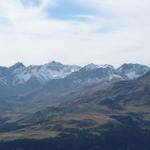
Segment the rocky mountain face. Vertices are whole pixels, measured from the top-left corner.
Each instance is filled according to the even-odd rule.
[[[36,89],[41,87],[45,84],[51,80],[56,79],[64,78],[70,74],[75,71],[77,71],[81,68],[78,66],[68,65],[64,65],[60,63],[54,61],[52,62],[44,65],[36,66],[31,66],[27,67],[23,64],[19,62],[14,65],[10,67],[0,67],[0,95],[1,99],[7,99],[7,97],[12,97],[28,93],[35,90]]]
[[[0,83],[3,85],[7,85],[11,84],[14,86],[20,84],[24,84],[31,80],[32,79],[36,79],[39,83],[43,83],[49,80],[63,78],[72,73],[73,72],[77,71],[81,68],[78,66],[64,65],[60,63],[56,62],[53,61],[53,62],[43,65],[39,66],[31,66],[27,67],[25,66],[21,63],[17,63],[14,65],[8,68],[4,67],[0,67],[0,75],[1,79]]]
[[[149,67],[144,65],[134,64],[124,64],[118,68],[117,71],[121,74],[125,76],[126,78],[131,79],[135,79],[141,76],[142,76],[149,71]]]

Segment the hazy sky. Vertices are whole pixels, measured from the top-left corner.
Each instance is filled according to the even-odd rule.
[[[0,65],[11,65],[17,61],[21,61],[27,65],[32,64],[41,64],[49,62],[53,60],[59,61],[70,64],[79,64],[83,65],[91,62],[99,64],[112,64],[117,66],[125,62],[142,63],[150,66],[150,0],[0,0]]]

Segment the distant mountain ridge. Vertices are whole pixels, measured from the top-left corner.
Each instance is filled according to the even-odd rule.
[[[83,72],[88,73],[92,71],[95,72],[96,69],[98,74],[99,71],[103,72],[103,76],[108,76],[108,73],[107,75],[105,74],[109,69],[109,74],[116,77],[124,79],[134,79],[139,77],[143,75],[149,70],[150,70],[150,67],[138,64],[124,64],[118,68],[116,69],[111,65],[97,65],[92,63],[87,65],[83,67],[76,65],[65,65],[61,63],[54,61],[50,62],[50,63],[42,65],[32,65],[28,67],[27,67],[23,64],[19,62],[14,65],[10,67],[0,67],[0,85],[13,85],[24,84],[28,82],[33,79],[40,83],[44,83],[50,80],[64,78],[75,72]]]

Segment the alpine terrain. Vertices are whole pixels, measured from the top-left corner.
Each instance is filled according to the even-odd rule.
[[[43,65],[36,65],[26,66],[19,62],[12,66],[8,67],[0,67],[0,150],[7,150],[75,150],[139,150],[149,150],[150,148],[149,141],[150,143],[150,67],[145,65],[128,63],[116,68],[114,66],[106,64],[102,65],[98,65],[92,63],[85,66],[71,65],[65,65],[59,62],[54,61]]]

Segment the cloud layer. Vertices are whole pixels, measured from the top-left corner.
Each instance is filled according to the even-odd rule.
[[[121,1],[108,0],[49,0],[0,0],[0,7],[0,65],[11,65],[17,61],[21,61],[28,65],[31,64],[42,64],[54,60],[61,61],[65,63],[78,64],[86,64],[92,62],[100,64],[108,63],[116,65],[119,65],[125,62],[132,62],[150,65],[149,53],[150,53],[149,47],[150,39],[150,21],[149,17],[150,11],[149,7],[150,3],[148,0],[129,0],[119,0]]]

